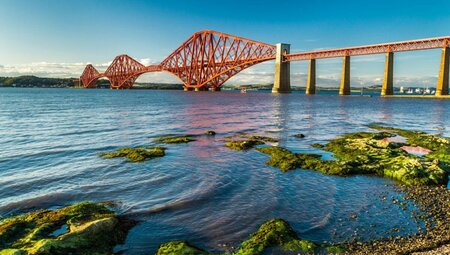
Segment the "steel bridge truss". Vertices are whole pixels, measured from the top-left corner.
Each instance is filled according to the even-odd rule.
[[[110,81],[112,89],[124,89],[131,88],[138,77],[144,73],[164,71],[171,73],[179,78],[186,89],[193,88],[197,89],[218,88],[229,79],[241,71],[249,67],[262,62],[275,59],[276,53],[276,46],[268,44],[209,30],[196,32],[159,64],[155,65],[145,66],[127,55],[118,55],[104,73],[99,72],[89,63],[80,77],[80,81],[86,89],[96,87],[96,81],[100,78],[105,77]],[[357,56],[392,52],[413,51],[449,47],[450,37],[435,38],[398,42],[354,47],[313,51],[288,54],[284,54],[283,58],[284,62],[351,56]]]

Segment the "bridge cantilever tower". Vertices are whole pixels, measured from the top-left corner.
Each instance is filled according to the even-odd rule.
[[[136,80],[141,74],[149,72],[165,71],[171,73],[179,78],[184,85],[185,90],[195,89],[196,90],[205,90],[210,88],[215,90],[219,90],[221,85],[234,75],[251,66],[265,61],[275,59],[276,47],[272,45],[226,34],[209,30],[205,30],[193,34],[171,54],[158,65],[145,66],[127,55],[118,55],[104,73],[100,73],[91,65],[86,66],[85,70],[80,78],[80,80],[85,88],[90,88],[95,87],[96,80],[102,77],[109,78],[112,89],[122,89],[131,88]]]
[[[161,63],[161,68],[177,76],[183,83],[186,89],[194,88],[198,90],[202,89],[211,88],[217,89],[225,82],[234,75],[243,70],[251,66],[264,61],[275,59],[276,46],[213,31],[207,30],[195,33]]]

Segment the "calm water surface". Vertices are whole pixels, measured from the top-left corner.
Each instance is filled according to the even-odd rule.
[[[215,251],[224,251],[223,245],[237,245],[267,219],[281,217],[288,220],[301,237],[319,242],[348,240],[356,230],[360,239],[389,235],[394,227],[405,226],[404,232],[417,231],[418,225],[410,221],[411,212],[392,204],[391,196],[397,196],[391,181],[369,176],[361,176],[346,178],[323,175],[312,171],[300,170],[283,173],[264,164],[268,157],[255,151],[241,152],[231,151],[223,146],[222,138],[240,131],[269,135],[280,139],[280,145],[298,152],[321,152],[309,147],[311,143],[322,143],[343,133],[368,130],[364,125],[374,122],[410,129],[416,129],[450,136],[450,100],[386,99],[375,97],[340,97],[332,95],[305,96],[301,94],[275,95],[268,93],[187,93],[179,91],[136,91],[61,89],[0,89],[0,215],[6,216],[36,208],[53,208],[81,201],[116,201],[119,212],[139,220],[139,225],[132,229],[125,245],[116,248],[128,254],[153,254],[160,243],[177,239],[185,239],[198,246]],[[151,137],[172,133],[202,134],[206,130],[214,130],[219,134],[215,137],[202,137],[190,144],[168,145],[167,156],[142,163],[127,163],[122,159],[101,159],[98,153],[126,146],[151,145]],[[300,140],[291,136],[298,133],[306,134],[306,138]]]

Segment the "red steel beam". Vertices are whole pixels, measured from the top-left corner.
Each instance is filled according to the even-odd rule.
[[[411,51],[431,49],[439,48],[448,47],[450,43],[450,37],[440,37],[434,38],[397,42],[371,45],[352,47],[332,49],[326,50],[321,50],[305,52],[295,53],[285,55],[284,61],[298,61],[314,59],[332,58],[348,56],[356,56],[376,54],[380,54],[390,52],[394,52]]]
[[[102,77],[108,78],[111,83],[111,88],[122,89],[132,87],[136,79],[143,73],[163,71],[172,73],[182,81],[185,87],[192,88],[211,87],[216,88],[220,86],[230,78],[241,71],[253,65],[269,60],[275,60],[276,46],[227,34],[209,30],[203,30],[195,33],[184,42],[160,64],[145,66],[126,55],[118,55],[104,73],[100,73],[91,65],[87,65],[80,78],[85,88],[95,87],[98,79]],[[450,37],[435,38],[398,42],[343,48],[294,53],[285,55],[284,61],[296,61],[326,58],[333,58],[347,56],[357,56],[393,52],[410,51],[449,47]]]

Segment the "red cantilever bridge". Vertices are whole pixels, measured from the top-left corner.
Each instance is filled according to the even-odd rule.
[[[306,60],[310,61],[306,94],[315,94],[316,69],[315,64],[315,59],[343,57],[343,61],[340,94],[345,95],[350,94],[350,57],[374,54],[386,54],[386,62],[382,95],[393,95],[393,70],[394,52],[410,51],[442,48],[442,56],[437,87],[435,95],[448,95],[448,85],[449,81],[450,37],[444,37],[407,41],[336,49],[294,53],[289,53],[289,44],[282,44],[272,45],[227,34],[209,30],[204,30],[193,34],[171,54],[159,64],[146,66],[127,55],[118,55],[104,73],[99,73],[92,64],[87,65],[80,79],[85,88],[91,88],[96,87],[96,81],[103,77],[107,78],[110,82],[112,89],[126,89],[131,88],[138,77],[144,73],[165,71],[171,73],[179,78],[183,84],[185,89],[205,90],[210,89],[219,90],[221,85],[237,73],[253,65],[270,60],[276,60],[275,69],[274,92],[290,92],[289,62]]]

